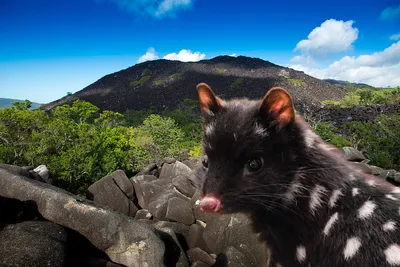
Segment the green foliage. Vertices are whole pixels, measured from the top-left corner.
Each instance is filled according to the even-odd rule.
[[[299,79],[291,78],[286,79],[293,84],[296,85],[301,86],[305,86],[307,85],[306,82],[303,81]]]
[[[216,68],[216,71],[219,73],[223,73],[227,71],[227,69],[223,68]]]
[[[170,78],[174,79],[178,79],[183,75],[179,73],[175,73],[171,75],[170,74]]]
[[[19,165],[27,165],[32,163],[26,153],[32,145],[32,134],[42,131],[48,119],[47,114],[42,110],[31,110],[12,108],[0,109],[0,163],[5,163]]]
[[[396,114],[388,115],[382,114],[377,116],[373,122],[357,122],[359,121],[347,122],[336,128],[331,122],[322,122],[317,124],[315,128],[317,133],[326,141],[337,147],[350,146],[356,146],[359,150],[363,151],[367,158],[371,160],[371,164],[384,168],[400,168],[400,114]]]
[[[67,92],[66,96],[68,96],[72,95],[72,92]]]
[[[32,106],[32,102],[28,100],[23,100],[25,101],[16,101],[12,103],[12,108],[19,110],[27,110],[31,108]]]
[[[163,80],[156,80],[155,83],[156,86],[160,86],[165,84],[165,81]]]
[[[42,164],[48,165],[53,177],[57,179],[57,185],[74,193],[84,193],[88,186],[100,178],[118,169],[122,169],[129,174],[135,173],[151,162],[160,162],[166,157],[173,157],[178,158],[184,155],[188,155],[192,150],[196,155],[200,143],[201,125],[200,116],[194,112],[197,107],[195,101],[186,98],[176,110],[166,111],[161,114],[152,114],[156,110],[140,111],[132,111],[122,114],[110,111],[99,112],[97,107],[87,102],[78,100],[71,105],[58,106],[49,113],[39,110],[31,110],[12,108],[0,109],[0,163],[35,166]]]
[[[346,138],[336,132],[338,132],[337,126],[336,128],[332,123],[333,122],[321,122],[316,125],[315,130],[318,135],[324,140],[329,143],[339,148],[350,145],[350,143]]]
[[[358,148],[364,151],[367,156],[371,161],[371,163],[384,168],[400,168],[400,114],[394,114],[390,115],[381,114],[376,117],[373,123],[365,122],[348,122],[343,124],[342,128],[346,131],[348,136],[350,136],[359,141]]]
[[[143,76],[150,76],[152,73],[150,69],[147,68],[143,70],[142,75]]]
[[[134,87],[141,86],[148,82],[149,81],[151,77],[150,75],[145,75],[147,76],[143,76],[138,80],[130,82],[130,86]]]
[[[239,89],[245,85],[246,83],[246,82],[245,78],[238,78],[231,84],[231,88],[234,89]]]
[[[361,88],[353,89],[347,93],[342,99],[338,101],[334,101],[330,100],[323,101],[323,104],[331,106],[335,106],[345,108],[361,105],[387,104],[392,104],[400,102],[400,87],[392,89],[385,89],[365,88]]]

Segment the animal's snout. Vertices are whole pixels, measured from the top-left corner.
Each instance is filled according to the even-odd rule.
[[[203,212],[210,213],[217,213],[221,211],[222,207],[220,199],[213,195],[208,195],[210,194],[206,195],[200,200],[200,208]]]

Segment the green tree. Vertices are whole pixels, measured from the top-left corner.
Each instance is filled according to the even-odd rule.
[[[28,100],[23,100],[25,101],[16,101],[12,103],[12,108],[19,110],[27,110],[31,108],[32,106],[32,102]]]

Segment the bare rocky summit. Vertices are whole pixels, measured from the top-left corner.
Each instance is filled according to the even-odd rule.
[[[241,97],[260,98],[272,87],[278,86],[283,87],[289,91],[297,104],[319,105],[321,101],[329,99],[340,100],[346,93],[344,88],[310,76],[298,71],[256,58],[244,57],[219,56],[214,58],[197,62],[186,62],[163,60],[148,61],[105,76],[78,92],[42,106],[45,110],[49,110],[59,105],[70,104],[77,99],[85,100],[97,106],[102,110],[109,110],[123,112],[129,109],[141,110],[153,107],[159,110],[167,107],[173,109],[185,98],[197,99],[195,87],[199,82],[206,82],[212,86],[219,95],[225,98]]]

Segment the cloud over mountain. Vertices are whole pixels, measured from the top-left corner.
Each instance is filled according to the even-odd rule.
[[[105,2],[105,1],[114,3],[122,9],[127,11],[136,13],[138,15],[149,15],[155,18],[161,18],[175,15],[177,12],[188,9],[192,7],[192,0],[94,0],[100,2]]]
[[[333,53],[342,52],[347,50],[351,48],[352,44],[358,37],[359,30],[352,26],[354,22],[350,20],[345,22],[341,20],[329,19],[324,22],[319,26],[312,30],[308,36],[308,38],[300,41],[296,46],[295,51],[299,51],[302,55],[309,56],[313,58],[321,58]]]
[[[177,53],[175,52],[167,54],[163,57],[163,59],[172,60],[176,60],[184,62],[196,62],[201,60],[205,58],[206,54],[198,52],[193,52],[190,50],[186,49],[182,49]],[[140,57],[139,56],[138,63],[140,63],[146,61],[159,59],[157,53],[154,48],[149,48],[145,54]]]

